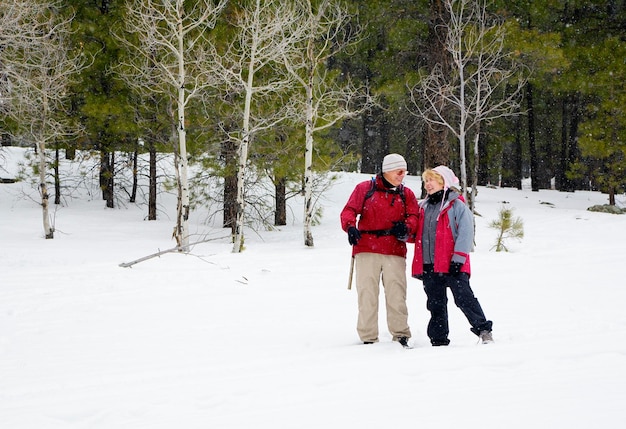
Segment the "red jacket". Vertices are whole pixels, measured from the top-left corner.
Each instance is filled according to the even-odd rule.
[[[436,225],[434,257],[434,273],[448,273],[453,256],[458,255],[456,259],[465,260],[460,271],[471,275],[470,254],[473,238],[473,221],[471,213],[465,204],[461,196],[450,201],[446,201],[441,211]],[[423,256],[422,241],[424,222],[424,205],[429,203],[424,199],[420,204],[419,211],[419,219],[416,236],[414,256],[412,266],[412,276],[421,279],[423,272]]]
[[[400,193],[389,190],[383,184],[382,178],[379,174],[375,179],[359,183],[355,188],[340,215],[342,230],[347,231],[350,226],[356,226],[361,232],[361,238],[357,245],[353,246],[353,255],[363,252],[375,253],[405,257],[407,252],[406,243],[399,240],[394,235],[384,235],[378,236],[374,233],[369,233],[365,231],[382,231],[391,229],[396,221],[404,221],[409,231],[409,236],[413,236],[416,232],[418,207],[417,200],[412,190],[401,185],[397,189],[405,194],[403,199]],[[375,190],[370,197],[366,199],[366,194],[372,189],[372,181],[374,181]]]

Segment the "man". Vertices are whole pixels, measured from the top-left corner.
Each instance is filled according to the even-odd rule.
[[[356,283],[358,298],[358,309],[357,332],[363,344],[372,344],[379,341],[378,329],[379,289],[381,276],[385,294],[387,325],[394,341],[398,341],[404,348],[410,348],[409,341],[411,334],[408,324],[408,312],[406,302],[407,283],[406,278],[406,241],[416,233],[418,207],[417,200],[413,192],[402,184],[407,172],[407,163],[401,155],[393,153],[385,156],[382,165],[382,172],[369,181],[358,183],[340,215],[342,229],[348,233],[348,241],[353,247],[352,254],[355,259]]]

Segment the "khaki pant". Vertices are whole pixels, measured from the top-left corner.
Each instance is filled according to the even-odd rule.
[[[388,330],[396,341],[399,337],[411,337],[410,329],[408,325],[408,312],[406,302],[407,283],[406,278],[406,261],[403,257],[370,253],[359,253],[355,255],[356,277],[356,287],[358,295],[358,311],[357,331],[361,340],[365,342],[378,342],[378,318],[381,274],[385,297]]]

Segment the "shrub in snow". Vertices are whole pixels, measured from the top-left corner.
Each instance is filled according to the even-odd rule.
[[[495,244],[491,249],[495,248],[496,252],[504,251],[509,252],[504,242],[509,239],[516,239],[521,240],[524,235],[522,218],[517,217],[513,218],[513,209],[502,207],[499,212],[499,218],[491,222],[489,226],[494,229],[498,230],[498,236]]]

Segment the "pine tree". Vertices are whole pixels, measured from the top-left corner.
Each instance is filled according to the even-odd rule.
[[[591,178],[593,183],[597,184],[601,191],[608,193],[610,205],[615,205],[615,194],[620,192],[626,185],[626,180],[624,173],[626,166],[626,117],[625,113],[626,97],[626,66],[624,62],[626,55],[626,43],[616,37],[612,37],[595,46],[593,52],[593,61],[595,65],[595,72],[589,84],[594,101],[587,108],[587,119],[580,124],[580,132],[579,145],[583,156],[599,161],[586,164],[588,169],[591,165]]]
[[[516,239],[520,240],[524,237],[523,223],[520,217],[513,217],[513,209],[504,207],[502,207],[499,212],[499,218],[491,222],[489,226],[494,229],[498,230],[498,236],[495,244],[491,249],[495,249],[497,253],[502,251],[509,252],[504,242],[510,239]]]

